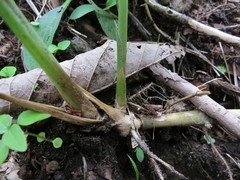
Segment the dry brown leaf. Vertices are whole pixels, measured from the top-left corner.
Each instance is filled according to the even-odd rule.
[[[93,93],[100,91],[112,85],[116,82],[116,41],[109,40],[100,47],[77,56],[73,59],[60,63],[62,67],[65,71],[76,83],[90,92]],[[41,69],[35,69],[35,70],[9,78],[0,79],[0,92],[24,99],[31,100],[44,103],[51,104],[55,103],[60,97],[55,88]],[[126,76],[128,77],[166,58],[176,59],[174,58],[185,55],[183,48],[179,46],[174,46],[165,44],[138,42],[129,42],[128,45]],[[6,101],[0,100],[0,113],[7,113],[11,111],[16,111],[17,106],[15,106]],[[40,90],[33,90],[37,81],[39,84]]]

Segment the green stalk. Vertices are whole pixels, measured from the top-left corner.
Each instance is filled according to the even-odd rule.
[[[164,127],[177,126],[182,126],[201,125],[206,125],[204,126],[210,125],[210,124],[212,121],[213,120],[202,112],[197,110],[192,110],[194,111],[190,111],[180,112],[174,113],[164,114],[158,117],[142,116],[141,115],[141,119],[143,124],[143,129],[147,129]]]
[[[53,55],[49,51],[47,47],[32,27],[28,21],[19,9],[13,0],[0,0],[0,15],[5,21],[18,38],[23,44],[34,58],[42,69],[43,69],[49,78],[51,80],[62,96],[74,109],[80,110],[83,116],[89,118],[96,118],[97,114],[97,110],[78,88],[78,85],[71,80],[61,67]],[[71,2],[71,0],[67,0],[67,4]]]
[[[128,15],[128,0],[118,0],[117,5],[118,3],[118,22],[117,41],[117,78],[116,97],[116,106],[125,110],[127,102],[126,95],[126,80],[125,75],[126,67],[127,47],[127,35]]]
[[[47,138],[34,133],[28,132],[24,132],[25,135],[29,135],[34,137],[43,139],[45,141],[52,143],[52,140],[51,140]]]

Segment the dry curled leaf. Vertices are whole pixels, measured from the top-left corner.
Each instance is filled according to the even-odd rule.
[[[109,40],[101,46],[95,49],[79,55],[74,58],[75,59],[65,61],[60,64],[65,71],[76,83],[90,92],[93,93],[100,91],[112,85],[116,82],[116,41]],[[29,100],[30,99],[37,102],[52,104],[59,100],[60,96],[56,89],[45,74],[41,69],[36,69],[26,73],[17,75],[16,77],[0,79],[0,92],[3,93],[20,98]],[[128,77],[164,59],[169,58],[173,59],[185,55],[184,49],[179,46],[175,46],[164,44],[137,42],[129,42],[128,47],[126,71],[126,76]],[[17,107],[6,101],[0,100],[0,113],[4,113],[12,111],[16,111]],[[39,86],[38,90],[34,90],[34,85],[39,82]]]

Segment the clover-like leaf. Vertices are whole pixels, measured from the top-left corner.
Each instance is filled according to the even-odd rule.
[[[0,158],[0,165],[5,161],[9,153],[9,149],[1,140],[0,143],[0,153],[1,151]]]
[[[9,147],[10,149],[18,151],[23,152],[27,150],[27,143],[26,138],[23,131],[22,130],[18,124],[13,124],[8,130],[2,137],[2,139],[3,143]]]
[[[226,73],[227,71],[225,67],[226,66],[217,66],[217,67],[221,72]]]
[[[95,10],[96,8],[90,4],[84,4],[86,5],[82,5],[78,7],[74,10],[70,16],[70,19],[74,20],[79,18]]]
[[[15,68],[17,67],[11,66],[7,66],[3,68],[2,69],[0,72],[0,76],[9,77],[11,77],[15,75],[17,69]]]
[[[0,115],[0,134],[1,134],[5,133],[10,125],[11,125],[12,121],[12,117],[11,116],[7,114],[2,114],[4,115]]]
[[[68,40],[64,40],[66,41],[59,42],[57,46],[58,46],[58,49],[62,50],[66,50],[69,46],[71,42]]]
[[[58,137],[56,138],[52,141],[54,148],[60,148],[62,146],[63,140],[60,138]]]
[[[37,137],[37,141],[40,143],[44,141],[45,137],[45,132],[41,132],[37,135],[40,137]]]
[[[142,162],[144,159],[144,154],[143,150],[139,147],[136,147],[135,152],[136,152],[136,156],[139,162]]]
[[[48,46],[48,50],[52,53],[56,53],[59,49],[59,47],[53,44],[51,44]]]
[[[19,125],[23,126],[27,126],[42,120],[49,118],[51,116],[50,114],[37,112],[35,111],[28,110],[23,112],[19,115],[17,122]]]
[[[209,135],[209,140],[206,136],[206,135],[203,136],[204,140],[208,143],[206,144],[211,144],[211,142],[214,143],[216,142],[216,140],[210,136]]]

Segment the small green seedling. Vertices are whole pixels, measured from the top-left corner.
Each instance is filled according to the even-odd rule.
[[[128,155],[127,155],[134,169],[135,173],[136,180],[139,180],[139,171],[136,164],[132,158]]]
[[[32,133],[27,133],[25,134],[31,135],[37,138],[37,141],[40,143],[44,141],[48,141],[48,142],[52,143],[54,148],[59,148],[61,147],[63,142],[61,138],[58,137],[53,140],[51,140],[47,138],[46,137],[45,132],[41,132],[37,135]]]
[[[65,50],[69,47],[71,42],[68,40],[64,40],[66,41],[59,42],[58,45],[50,44],[48,47],[49,51],[53,54],[55,54],[59,51],[57,50]]]
[[[209,136],[209,139],[206,137],[206,135],[203,136],[204,140],[207,142],[207,144],[211,144],[211,142],[214,143],[217,141],[215,139],[210,136]],[[211,139],[209,140],[209,139]],[[212,141],[210,142],[210,141]]]
[[[157,43],[160,43],[161,34],[158,34],[157,41]]]
[[[227,71],[225,66],[217,66],[217,67],[221,72],[226,73]]]
[[[34,90],[38,88],[39,87],[39,83],[36,83],[34,86]]]
[[[45,43],[47,47],[51,44],[52,44],[54,36],[59,25],[63,14],[69,5],[72,0],[63,0],[66,2],[65,3],[49,11],[41,17],[38,19],[37,23],[39,23],[39,25],[36,24],[36,22],[30,24],[32,25],[34,29],[44,42]],[[24,60],[23,62],[25,66],[28,70],[31,70],[36,68],[40,68],[39,63],[35,60],[37,59],[33,57],[27,49],[28,48],[23,48],[23,56]],[[36,55],[37,53],[39,57],[39,52],[35,49]]]
[[[48,118],[52,115],[49,114],[36,112],[34,111],[28,110],[23,112],[18,116],[17,123],[13,123],[12,118],[10,115],[6,114],[0,115],[0,134],[2,134],[2,138],[0,141],[0,150],[1,154],[0,159],[0,165],[4,162],[8,155],[9,151],[9,149],[15,150],[21,152],[23,152],[27,150],[27,142],[25,134],[26,135],[30,135],[34,136],[38,138],[42,138],[44,140],[51,142],[55,148],[59,148],[62,144],[62,140],[59,138],[57,138],[53,140],[52,141],[45,138],[45,134],[43,137],[43,134],[37,135],[33,133],[24,133],[20,126],[27,126],[40,121]]]
[[[136,147],[135,151],[136,155],[137,158],[139,162],[143,162],[144,158],[144,154],[143,150],[139,147]]]
[[[45,135],[45,132],[41,132],[37,135],[33,135],[36,137],[37,137],[37,141],[40,143],[44,141],[47,141],[52,143],[55,149],[56,148],[60,148],[61,147],[63,142],[61,138],[58,137],[53,140],[47,139]],[[32,135],[31,133],[30,135]]]
[[[37,27],[41,24],[38,22],[30,22],[31,25]]]
[[[38,135],[37,140],[39,143],[43,142],[44,141],[46,137],[45,132],[40,132]]]
[[[17,69],[15,68],[17,67],[11,66],[7,66],[3,68],[2,68],[0,72],[0,76],[7,77],[11,77],[15,75]]]
[[[61,147],[63,142],[61,138],[58,137],[56,138],[52,141],[54,148],[60,148]]]

